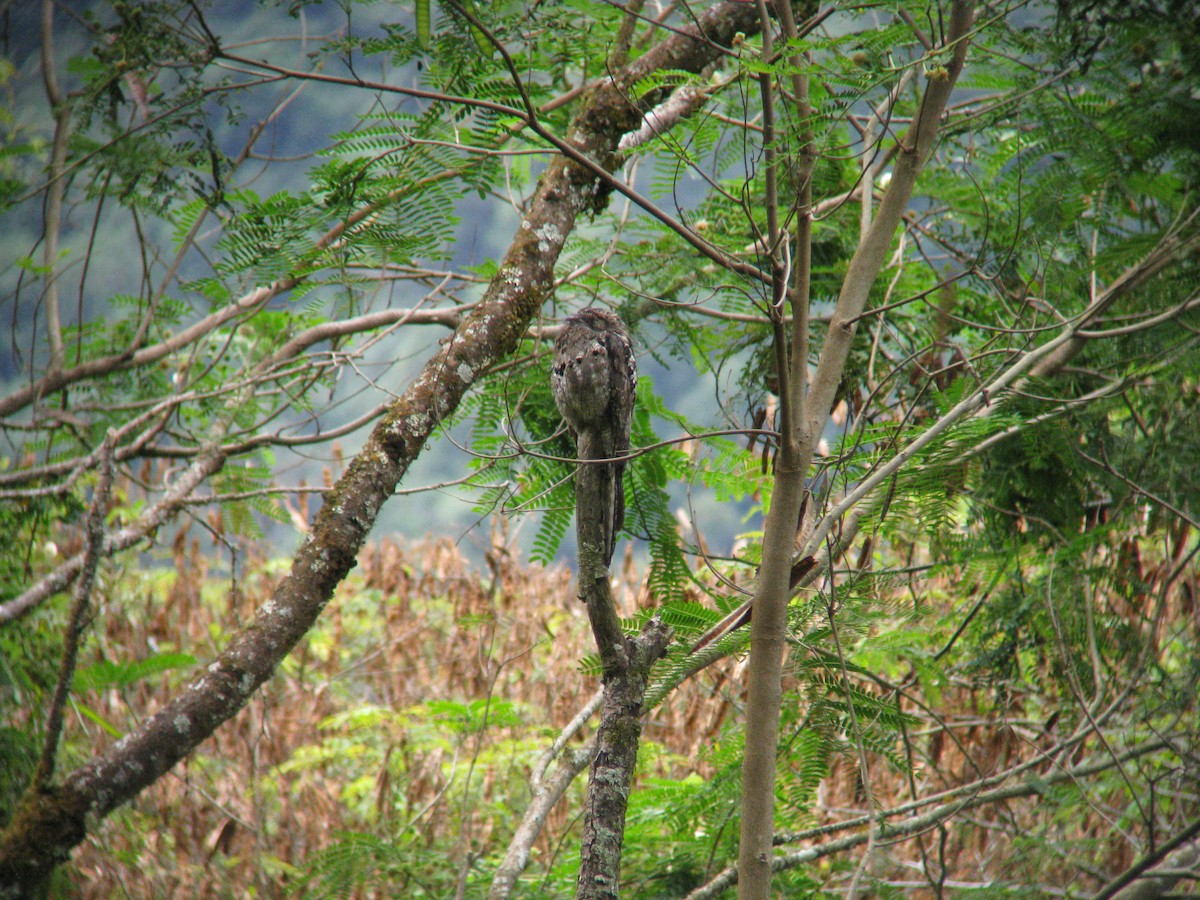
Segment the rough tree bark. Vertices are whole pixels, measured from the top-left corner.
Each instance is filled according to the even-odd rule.
[[[585,602],[603,666],[603,698],[596,740],[597,751],[591,767],[584,816],[580,871],[576,896],[582,900],[615,900],[619,895],[620,870],[626,810],[640,738],[643,703],[651,667],[664,653],[672,633],[657,616],[647,622],[640,636],[626,638],[618,616],[603,555],[605,540],[601,518],[588,512],[598,509],[609,478],[601,466],[581,464],[576,474],[579,598]]]
[[[639,109],[628,97],[634,83],[660,69],[700,70],[724,53],[737,32],[753,33],[757,16],[750,4],[729,2],[712,6],[691,26],[678,30],[635,61],[598,83],[586,98],[561,148],[569,154],[555,159],[541,179],[517,233],[482,301],[381,419],[340,480],[331,489],[287,576],[253,619],[206,668],[205,673],[108,750],[55,783],[28,792],[0,839],[0,897],[30,894],[104,816],[148,787],[239,711],[313,624],[350,569],[379,511],[439,423],[452,414],[481,371],[513,351],[553,287],[554,266],[579,214],[596,208],[607,196],[601,175],[615,166],[619,137],[639,127],[644,110],[660,100],[661,94],[648,95]]]

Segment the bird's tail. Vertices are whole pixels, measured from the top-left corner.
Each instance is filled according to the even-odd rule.
[[[609,463],[600,465],[580,466],[587,469],[595,470],[597,491],[592,495],[595,500],[595,509],[577,509],[577,532],[582,539],[583,534],[578,517],[586,516],[598,518],[600,523],[603,556],[606,567],[611,564],[617,532],[623,527],[624,515],[624,493],[622,479],[623,463]],[[583,460],[611,459],[615,454],[614,442],[604,434],[589,430],[578,435],[578,459]]]

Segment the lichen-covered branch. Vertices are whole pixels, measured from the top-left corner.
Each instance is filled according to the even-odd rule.
[[[750,32],[754,18],[740,2],[710,7],[694,26],[672,34],[628,66],[597,84],[584,101],[565,141],[594,164],[584,167],[561,156],[544,172],[515,237],[485,295],[384,416],[340,480],[332,487],[307,539],[296,554],[289,572],[247,628],[237,634],[199,677],[162,708],[101,755],[67,775],[61,783],[42,787],[23,798],[0,842],[0,896],[32,892],[103,817],[153,783],[239,710],[310,628],[350,569],[379,511],[437,427],[453,413],[480,373],[514,350],[554,285],[554,267],[579,214],[603,204],[607,193],[595,166],[611,170],[621,135],[637,126],[644,111],[630,102],[631,87],[647,73],[664,67],[698,71],[719,55],[738,31]],[[261,298],[256,293],[246,298],[247,307],[257,305]]]
[[[639,636],[627,640],[628,662],[620,673],[605,676],[604,697],[596,740],[597,750],[590,771],[587,798],[585,804],[580,870],[576,896],[582,900],[616,900],[620,895],[620,868],[626,812],[641,733],[641,722],[650,669],[663,654],[670,640],[672,631],[656,617],[648,622]]]
[[[575,477],[579,599],[585,603],[602,664],[603,678],[601,714],[584,811],[580,872],[577,887],[577,898],[618,898],[625,818],[641,733],[641,721],[650,669],[665,651],[672,632],[656,617],[648,622],[640,635],[630,638],[625,636],[613,597],[605,557],[605,523],[596,511],[605,508],[606,492],[612,490],[611,477],[603,466],[580,463]],[[580,460],[590,458],[581,439]]]

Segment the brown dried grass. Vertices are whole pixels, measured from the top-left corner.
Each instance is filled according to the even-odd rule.
[[[205,897],[284,894],[317,853],[344,832],[371,827],[431,847],[459,846],[463,865],[473,851],[493,852],[506,841],[526,800],[531,762],[597,689],[596,679],[579,673],[579,660],[594,648],[567,568],[531,566],[513,558],[498,537],[477,571],[447,539],[405,546],[388,540],[369,546],[311,634],[239,716],[224,726],[188,760],[104,824],[74,856],[72,881],[79,896]],[[199,540],[181,531],[172,545],[171,572],[139,580],[117,573],[109,578],[88,661],[137,658],[154,647],[192,652],[201,663],[267,599],[281,573],[261,558],[246,560],[239,578],[217,570]],[[906,703],[925,725],[911,736],[915,771],[911,779],[870,755],[872,801],[882,807],[964,783],[1045,751],[1054,742],[1053,728],[1013,727],[1023,715],[1019,696],[1007,710],[984,703],[970,684],[947,685],[937,716]],[[921,858],[941,860],[951,877],[970,881],[1021,864],[1012,836],[1055,826],[1066,838],[1094,837],[1106,854],[1103,868],[1113,870],[1132,861],[1128,842],[1115,839],[1101,814],[1058,827],[1039,820],[1037,800],[1012,801],[906,844],[875,851],[869,870],[909,878]],[[647,719],[644,737],[662,746],[649,773],[681,778],[693,771],[709,775],[700,758],[741,704],[740,662],[729,658],[693,678]],[[121,730],[154,711],[188,675],[181,672],[81,700]],[[482,698],[515,704],[522,722],[488,730],[486,740],[447,721],[444,741],[430,738],[440,721],[425,705],[442,701],[469,704]],[[858,763],[847,754],[823,782],[813,816],[818,825],[865,812],[867,800]],[[537,847],[545,860],[574,846],[580,783],[572,801],[556,808]],[[347,724],[322,728],[329,718],[370,707],[393,711],[422,710],[413,718],[384,718],[364,733]],[[77,716],[68,735],[79,754],[101,750],[112,738]],[[616,589],[627,614],[648,598],[629,561]],[[1177,615],[1194,617],[1195,571],[1171,597]],[[342,751],[298,766],[298,756],[339,737]],[[1151,585],[1171,567],[1167,559],[1153,572],[1139,561],[1138,584]],[[458,792],[469,768],[475,791]],[[357,763],[352,747],[372,750]],[[121,593],[140,583],[140,594]]]

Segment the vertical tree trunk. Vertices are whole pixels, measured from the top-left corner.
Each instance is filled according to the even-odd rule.
[[[811,386],[807,382],[807,359],[796,359],[804,337],[793,339],[792,358],[782,350],[776,353],[781,386],[782,433],[771,507],[764,528],[763,559],[755,589],[748,682],[746,755],[743,766],[743,806],[739,860],[739,896],[763,900],[770,896],[775,774],[781,695],[782,660],[785,646],[790,573],[804,478],[833,403],[853,341],[856,325],[913,192],[917,176],[932,152],[940,118],[963,66],[974,9],[967,0],[955,0],[943,46],[947,54],[945,67],[930,69],[917,117],[900,141],[891,181],[873,221],[866,227],[847,271]],[[771,88],[764,90],[764,108],[770,108]],[[776,303],[782,299],[781,284],[774,285]],[[777,330],[776,344],[785,343]],[[807,246],[795,256],[810,252]]]

